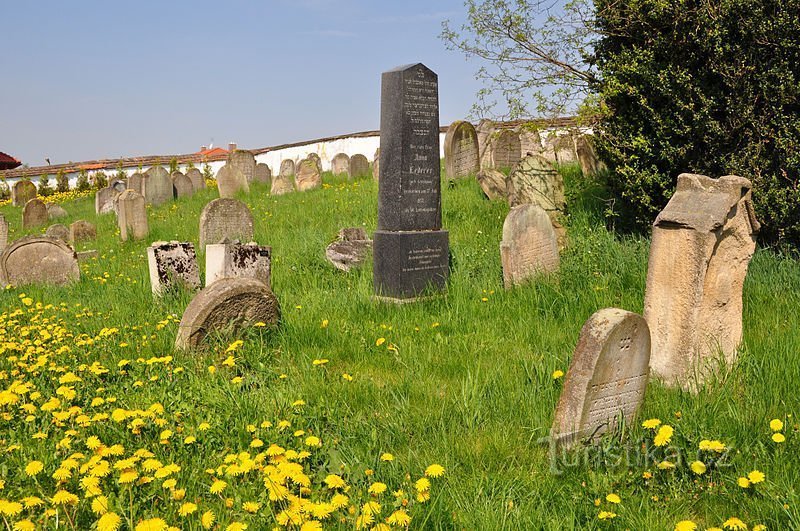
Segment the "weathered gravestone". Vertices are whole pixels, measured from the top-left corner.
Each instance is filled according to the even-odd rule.
[[[355,178],[366,177],[370,172],[370,167],[368,159],[362,154],[354,154],[350,159],[350,175]]]
[[[543,151],[543,147],[541,141],[541,136],[538,130],[537,131],[533,125],[529,123],[527,124],[523,124],[518,128],[518,132],[520,140],[521,154],[523,157],[531,154],[541,154]]]
[[[350,162],[350,158],[347,154],[343,153],[339,153],[335,155],[331,161],[331,172],[335,175],[341,175],[343,174],[349,177],[351,176]]]
[[[172,177],[173,197],[176,198],[191,197],[194,192],[194,185],[189,177],[180,172],[173,172]]]
[[[476,131],[472,124],[466,121],[455,121],[448,128],[444,143],[445,171],[448,179],[457,179],[476,175],[480,168],[479,159],[478,140]]]
[[[576,151],[575,142],[571,134],[559,135],[554,141],[553,145],[556,161],[560,164],[567,164],[576,162],[578,159]]]
[[[15,206],[24,206],[29,201],[37,196],[37,190],[35,185],[29,180],[20,180],[13,185],[11,189],[12,205]]]
[[[576,152],[578,160],[580,164],[583,175],[588,177],[601,172],[604,166],[597,156],[592,140],[588,135],[582,135],[576,139]]]
[[[318,170],[318,166],[314,160],[306,158],[299,162],[296,167],[295,184],[298,191],[305,191],[313,189],[320,188],[322,183],[321,176]]]
[[[552,219],[554,213],[563,213],[565,206],[565,199],[563,178],[548,161],[537,155],[530,155],[522,159],[517,166],[509,175],[506,180],[506,188],[510,207],[529,203],[538,205],[550,214]]]
[[[70,225],[69,230],[69,240],[74,244],[78,242],[96,240],[97,236],[97,231],[95,225],[85,220],[77,220]]]
[[[491,141],[491,153],[492,167],[496,169],[507,168],[512,168],[519,162],[522,157],[521,145],[520,141],[519,134],[509,129],[502,129],[492,135],[494,137]]]
[[[379,181],[378,228],[374,233],[373,250],[373,277],[375,294],[381,299],[399,302],[412,300],[430,290],[436,293],[445,289],[449,272],[449,233],[441,228],[441,190],[439,144],[438,75],[422,64],[400,66],[382,74],[381,113],[381,177]]]
[[[114,205],[115,199],[122,193],[114,187],[110,186],[98,190],[95,195],[95,209],[97,214],[106,214],[114,211]]]
[[[280,176],[285,177],[291,177],[295,175],[295,162],[291,159],[286,159],[281,162],[279,173]]]
[[[193,244],[189,242],[155,242],[147,249],[149,272],[152,293],[156,296],[160,296],[173,289],[199,289],[201,285],[195,250]]]
[[[80,272],[76,255],[73,249],[59,239],[44,237],[28,236],[15,241],[9,245],[0,257],[0,281],[2,286],[9,284],[15,287],[35,283],[58,285],[65,285],[80,278]]]
[[[547,213],[537,205],[523,204],[512,208],[504,222],[503,229],[503,237],[500,247],[501,260],[503,271],[504,284],[507,289],[527,281],[538,274],[556,271],[559,266],[559,258],[557,236]]]
[[[254,180],[255,182],[270,185],[272,178],[272,173],[270,168],[267,164],[263,163],[258,163],[255,169]]]
[[[506,183],[506,176],[501,172],[490,168],[486,168],[479,171],[476,178],[487,199],[506,198],[507,196]]]
[[[348,271],[353,268],[362,266],[372,248],[372,241],[368,237],[364,228],[346,228],[339,231],[338,239],[330,244],[326,249],[326,259],[339,270]]]
[[[120,193],[124,192],[127,188],[127,181],[122,179],[112,179],[109,183],[108,187],[115,189],[116,191]]]
[[[127,189],[133,190],[142,195],[143,193],[143,187],[142,183],[145,176],[140,173],[136,172],[129,177],[127,184]]]
[[[146,171],[141,181],[142,194],[146,203],[156,206],[163,204],[173,199],[173,191],[172,180],[169,173],[162,166],[153,166]]]
[[[600,310],[591,316],[583,327],[566,376],[550,434],[550,443],[556,447],[567,448],[582,439],[593,439],[607,431],[615,429],[621,416],[627,424],[633,420],[644,398],[648,378],[651,347],[649,325],[641,316],[621,309],[609,308]]]
[[[380,148],[377,148],[374,155],[372,170],[374,180],[379,180],[380,176]]]
[[[220,198],[233,198],[241,191],[249,194],[249,186],[245,176],[239,169],[226,163],[218,172],[216,176]]]
[[[644,315],[650,326],[653,342],[652,372],[668,385],[679,385],[685,389],[694,390],[719,368],[715,365],[722,357],[727,365],[733,364],[742,336],[742,290],[749,262],[755,250],[757,233],[760,227],[753,210],[750,181],[739,176],[724,176],[716,180],[702,175],[682,174],[678,177],[676,192],[655,220],[650,251],[644,307]]]
[[[8,241],[9,225],[3,214],[0,214],[0,253],[7,247]]]
[[[33,198],[26,203],[22,213],[23,229],[25,229],[45,225],[49,220],[46,204],[41,199]]]
[[[203,209],[200,216],[199,231],[199,246],[204,249],[206,245],[218,243],[225,239],[232,240],[249,241],[253,240],[254,222],[252,214],[248,206],[239,200],[228,198],[219,198],[209,202]]]
[[[322,164],[320,156],[315,152],[313,152],[308,154],[307,158],[312,160],[316,163],[319,173],[322,174]]]
[[[53,220],[63,218],[69,215],[65,209],[59,205],[48,203],[47,202],[46,206],[48,214],[48,219]]]
[[[130,239],[138,240],[146,238],[149,233],[149,229],[144,197],[133,189],[128,189],[119,196],[116,201],[117,205],[117,217],[121,240],[126,241]]]
[[[68,227],[62,224],[53,224],[47,228],[44,234],[47,237],[57,239],[64,242],[68,242],[69,240],[70,232]]]
[[[252,278],[223,278],[206,287],[195,296],[187,307],[180,322],[175,345],[177,349],[184,350],[196,347],[210,334],[227,332],[234,333],[244,327],[259,323],[274,326],[280,321],[280,308],[277,298],[265,284]]]
[[[221,278],[250,278],[260,281],[270,288],[271,284],[271,248],[259,245],[253,242],[246,244],[226,241],[218,244],[210,244],[206,246],[206,287]]]
[[[245,177],[247,183],[253,182],[255,178],[256,164],[255,157],[250,151],[242,150],[236,150],[228,155],[227,164],[240,170]]]
[[[492,134],[495,130],[495,125],[493,121],[484,118],[480,120],[475,128],[478,140],[480,169],[492,168],[491,153],[492,155],[491,142],[493,137]]]
[[[206,183],[205,178],[200,170],[196,168],[191,168],[187,171],[186,175],[190,180],[192,184],[193,188],[195,192],[202,189],[206,189]]]

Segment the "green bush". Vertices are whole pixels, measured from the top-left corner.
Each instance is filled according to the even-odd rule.
[[[99,190],[107,186],[108,186],[108,179],[104,171],[99,171],[94,173],[92,177],[92,181],[93,187],[97,190]]]
[[[609,210],[618,228],[641,230],[649,227],[672,193],[679,173],[689,172],[717,177],[732,173],[752,180],[755,209],[762,226],[761,241],[800,247],[800,38],[800,0],[722,0],[718,2],[645,0],[629,2],[596,1],[600,37],[594,53],[602,78],[592,87],[601,94],[603,103],[598,131],[598,150],[612,170],[609,184],[616,201]]]
[[[62,193],[69,191],[69,181],[67,176],[63,169],[61,169],[57,172],[56,179],[56,191]]]
[[[88,177],[86,170],[80,170],[77,180],[76,185],[76,189],[81,192],[89,191],[91,188],[91,184]]]
[[[49,175],[43,173],[40,177],[38,186],[37,187],[37,192],[39,196],[43,197],[47,197],[53,195],[54,191],[53,187],[49,184]]]

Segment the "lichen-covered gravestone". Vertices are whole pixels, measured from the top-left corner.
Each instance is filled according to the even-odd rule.
[[[648,366],[651,351],[650,336],[647,322],[639,315],[621,309],[609,308],[598,311],[592,315],[583,327],[564,382],[550,434],[551,444],[557,447],[568,448],[581,439],[593,439],[607,431],[615,429],[621,416],[627,424],[633,420],[644,398],[649,372]]]
[[[206,183],[205,178],[200,170],[196,168],[191,168],[187,171],[186,175],[190,180],[192,184],[194,191],[196,192],[199,190],[206,188]]]
[[[160,296],[173,289],[188,289],[192,290],[200,288],[200,282],[199,273],[194,245],[189,242],[155,242],[147,249],[149,272],[152,293],[156,296]]]
[[[506,180],[506,184],[509,206],[513,207],[518,205],[530,203],[538,205],[550,214],[552,219],[557,214],[563,213],[565,206],[564,184],[563,178],[548,161],[537,155],[529,155],[520,161],[516,168],[511,172]]]
[[[582,135],[576,139],[576,152],[581,168],[583,175],[588,177],[596,174],[602,170],[604,166],[597,156],[592,140],[588,135]]]
[[[253,182],[255,178],[256,164],[255,157],[250,151],[242,150],[235,150],[234,152],[229,154],[227,164],[240,170],[245,177],[247,183]]]
[[[120,237],[123,242],[129,239],[138,240],[146,238],[149,232],[147,216],[144,197],[133,189],[128,189],[117,198],[117,212],[118,224],[120,231]]]
[[[24,206],[29,201],[37,196],[37,190],[35,185],[29,180],[22,180],[15,183],[11,188],[12,204],[14,206]]]
[[[470,122],[458,120],[452,123],[448,128],[444,143],[445,171],[448,179],[458,179],[476,175],[479,170],[479,161],[478,140],[476,131]]]
[[[141,195],[143,192],[143,186],[142,184],[144,177],[141,173],[137,172],[129,176],[127,184],[127,189],[133,190]]]
[[[176,198],[191,197],[194,192],[194,185],[189,177],[180,172],[174,172],[172,175],[173,197]]]
[[[8,241],[9,225],[3,214],[0,214],[0,253],[7,247]]]
[[[78,242],[96,240],[97,236],[97,231],[95,225],[85,220],[77,220],[70,225],[69,230],[69,240],[74,244]]]
[[[678,178],[676,192],[655,220],[650,251],[644,307],[644,315],[650,327],[653,341],[652,373],[669,385],[694,390],[711,375],[724,368],[716,366],[721,357],[728,366],[736,360],[737,349],[742,339],[742,290],[749,263],[756,246],[756,236],[760,226],[753,211],[750,181],[739,176],[726,176],[716,179],[701,175],[681,174]]]
[[[9,284],[15,287],[35,283],[40,284],[63,285],[79,280],[80,274],[77,257],[73,249],[59,239],[44,237],[28,236],[15,241],[0,255],[0,282],[4,285]]]
[[[141,181],[142,193],[146,203],[156,206],[169,202],[173,199],[173,192],[172,179],[169,173],[161,166],[153,166],[146,171]]]
[[[286,159],[281,162],[280,166],[279,175],[282,177],[293,177],[295,174],[295,162],[291,159]]]
[[[48,219],[51,220],[60,219],[68,216],[68,213],[62,206],[50,203],[47,203],[46,206],[48,214]]]
[[[559,258],[557,236],[553,228],[550,218],[545,211],[536,205],[524,204],[512,208],[505,220],[503,227],[503,237],[500,247],[501,260],[503,271],[504,284],[507,289],[527,281],[538,274],[556,271],[559,266]]]
[[[316,163],[319,173],[322,174],[322,164],[320,156],[315,152],[312,152],[307,155],[307,158],[312,160]]]
[[[44,235],[50,238],[54,238],[64,242],[69,242],[70,231],[68,227],[62,224],[53,224],[47,228]]]
[[[335,175],[341,175],[343,174],[350,178],[351,175],[350,158],[347,154],[343,153],[339,153],[335,155],[331,161],[331,172]]]
[[[267,164],[263,163],[258,163],[255,169],[254,180],[255,182],[270,185],[272,178],[272,173],[270,168]]]
[[[326,249],[326,259],[339,270],[348,271],[353,268],[362,266],[372,248],[372,240],[369,239],[364,229],[359,227],[354,228],[346,228],[339,231],[338,239],[330,244]]]
[[[501,172],[490,168],[486,168],[478,171],[476,178],[485,195],[489,199],[501,198],[505,199],[507,195],[506,182],[506,176]]]
[[[249,186],[245,176],[239,169],[226,163],[218,172],[216,176],[220,198],[232,198],[242,191],[249,194]]]
[[[366,177],[370,172],[370,168],[368,159],[362,154],[354,154],[350,159],[350,175],[355,178]]]
[[[225,239],[234,240],[249,241],[253,239],[254,222],[252,214],[248,206],[239,200],[228,198],[220,198],[211,201],[204,207],[200,215],[199,230],[199,244],[202,249],[207,245],[218,243]]]
[[[321,187],[322,181],[316,162],[312,159],[307,158],[300,161],[296,167],[295,183],[298,191],[307,191]]]
[[[246,326],[262,323],[271,326],[277,325],[280,319],[280,306],[276,297],[264,283],[250,278],[223,278],[206,287],[195,296],[187,307],[180,322],[175,345],[176,349],[185,350],[195,348],[210,334],[227,332],[234,333]]]
[[[97,214],[106,214],[114,211],[114,201],[121,193],[117,188],[110,186],[101,189],[96,192],[95,199],[95,210]]]
[[[259,281],[271,287],[271,248],[253,243],[243,244],[239,242],[227,242],[206,245],[206,286],[223,278],[251,278]]]
[[[47,224],[49,220],[46,204],[41,199],[33,198],[26,203],[22,213],[23,229],[26,229]]]
[[[503,129],[493,134],[491,141],[491,153],[492,167],[496,169],[508,168],[512,168],[519,162],[522,157],[521,145],[520,141],[519,134],[509,129]]]
[[[520,139],[521,153],[523,157],[529,154],[541,154],[543,151],[543,147],[541,141],[541,136],[538,130],[534,129],[530,124],[522,124],[518,129],[519,137]]]
[[[556,161],[560,164],[568,164],[578,161],[574,139],[571,134],[559,135],[555,140],[553,146],[555,153]]]

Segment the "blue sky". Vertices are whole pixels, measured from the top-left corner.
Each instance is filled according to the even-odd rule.
[[[462,0],[425,1],[315,0],[285,0],[217,2],[79,1],[4,2],[0,44],[3,72],[0,88],[0,149],[33,166],[44,165],[46,156],[54,163],[110,157],[195,152],[204,144],[226,145],[233,140],[242,148],[254,148],[357,131],[379,129],[380,72],[402,64],[421,61],[439,74],[441,122],[445,124],[467,116],[479,86],[473,75],[478,66],[457,52],[448,51],[438,36],[445,18],[459,26],[466,15]]]

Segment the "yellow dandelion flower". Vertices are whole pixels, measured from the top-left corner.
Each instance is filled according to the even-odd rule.
[[[121,522],[121,517],[113,512],[107,512],[101,516],[97,523],[97,527],[98,531],[116,531],[119,529]]]
[[[695,475],[701,475],[706,472],[707,467],[706,466],[704,462],[698,460],[691,463],[690,468]]]
[[[248,528],[247,524],[239,522],[233,522],[226,527],[226,531],[243,531],[247,529]]]
[[[197,504],[191,502],[183,503],[179,509],[180,516],[187,516],[192,514],[196,512],[198,508]]]
[[[24,519],[19,521],[14,524],[13,531],[35,531],[36,527],[32,521],[28,519]]]
[[[658,463],[657,466],[660,470],[665,470],[674,469],[676,465],[669,461],[665,460]]]
[[[753,525],[752,531],[767,531],[767,529],[766,525],[762,524],[758,524],[754,526]]]
[[[375,343],[376,346],[380,346],[385,343],[386,339],[383,337],[381,337],[377,339]]]
[[[758,470],[754,470],[749,473],[747,477],[751,484],[757,484],[763,482],[765,479],[765,474]]]
[[[783,429],[784,425],[782,421],[776,418],[777,419],[772,419],[769,424],[771,430],[775,432],[780,431]]]
[[[305,439],[305,445],[311,447],[318,447],[322,446],[321,440],[318,437],[314,436],[310,436]]]
[[[406,527],[411,523],[411,518],[406,511],[402,509],[398,509],[391,514],[387,519],[386,522],[391,525],[395,525],[401,527]]]
[[[342,488],[346,486],[346,482],[338,475],[330,474],[324,479],[324,483],[326,484],[329,489],[333,489]]]
[[[138,479],[139,475],[135,470],[131,469],[126,469],[120,474],[119,481],[118,479],[119,484],[129,484],[133,482]]]
[[[387,490],[387,485],[381,482],[376,482],[371,484],[368,490],[369,493],[375,495],[379,495]]]
[[[315,359],[312,361],[312,365],[317,366],[324,365],[328,363],[329,361],[329,359],[323,358],[321,359]]]
[[[58,505],[76,505],[79,501],[79,497],[65,490],[60,490],[55,493],[51,500],[53,504]]]
[[[8,516],[15,516],[21,513],[23,509],[23,505],[18,502],[13,502],[5,500],[0,499],[0,514]]]
[[[737,481],[738,486],[742,488],[749,488],[750,486],[750,480],[746,477],[739,477]]]
[[[205,530],[211,529],[216,519],[216,518],[213,512],[209,510],[204,513],[201,517],[201,524]]]
[[[242,503],[242,509],[249,513],[253,514],[259,511],[260,507],[261,507],[260,503],[251,501],[247,502]]]
[[[100,515],[105,515],[108,511],[108,500],[106,496],[102,495],[97,497],[92,501],[91,505],[91,509],[95,514]]]
[[[27,476],[33,477],[37,475],[43,471],[44,466],[42,462],[34,460],[28,463],[25,468],[25,472]]]
[[[313,520],[308,521],[303,523],[299,531],[322,531],[323,528],[321,522]]]
[[[666,445],[669,443],[674,432],[674,430],[671,426],[667,425],[662,425],[659,429],[654,439],[654,445],[661,447]]]
[[[723,528],[728,530],[735,531],[747,531],[747,525],[741,520],[735,517],[731,517],[723,523]]]
[[[429,490],[430,486],[430,481],[426,478],[425,477],[418,479],[415,483],[415,487],[418,492],[424,492]]]
[[[785,437],[782,433],[773,433],[771,437],[772,441],[779,444],[785,442],[786,438]]]
[[[620,496],[614,493],[611,493],[606,496],[606,501],[611,502],[609,503],[620,504],[621,500]]]
[[[198,427],[198,431],[207,431],[211,427],[209,423],[207,422],[202,422]]]
[[[692,521],[688,520],[684,520],[679,522],[675,526],[674,531],[696,531],[697,525]]]
[[[557,380],[563,377],[565,373],[561,370],[555,370],[552,374],[551,376],[553,380]]]
[[[159,518],[152,518],[150,519],[142,520],[135,526],[135,531],[167,531],[169,526],[163,519]]]
[[[610,511],[606,511],[604,510],[598,513],[598,519],[603,520],[609,520],[617,517],[616,513]]]
[[[651,418],[651,419],[646,420],[642,423],[642,427],[646,428],[647,429],[654,429],[661,425],[661,423],[660,419],[655,418]]]
[[[44,501],[40,498],[36,496],[29,496],[21,499],[25,507],[29,509],[35,507],[43,505]]]
[[[210,492],[213,494],[217,494],[222,492],[227,486],[227,483],[224,481],[216,479],[212,484],[210,488]]]
[[[380,460],[386,462],[390,462],[394,460],[394,456],[390,453],[384,453],[380,456]]]
[[[342,375],[342,379],[349,382],[349,381],[353,381],[353,376],[348,373],[343,373]]]

